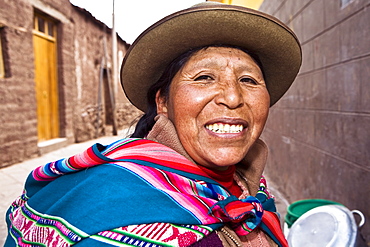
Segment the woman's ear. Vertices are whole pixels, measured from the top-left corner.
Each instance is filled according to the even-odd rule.
[[[156,102],[157,110],[157,114],[162,114],[168,117],[168,113],[166,97],[162,96],[161,97],[160,91],[157,91],[155,100]]]

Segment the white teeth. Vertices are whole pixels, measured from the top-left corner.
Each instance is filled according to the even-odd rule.
[[[218,123],[219,124],[215,123],[216,124],[211,124],[206,126],[207,129],[213,132],[218,133],[238,133],[242,131],[243,129],[243,125],[233,125]]]

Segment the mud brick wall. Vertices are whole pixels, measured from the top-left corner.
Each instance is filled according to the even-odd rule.
[[[0,165],[12,163],[20,161],[27,157],[31,157],[36,155],[38,150],[37,145],[36,101],[34,90],[34,63],[32,49],[32,18],[26,18],[33,15],[33,11],[32,7],[20,1],[19,5],[7,4],[7,2],[1,1],[0,6],[0,20],[2,24],[0,28],[0,32],[3,50],[2,50],[5,62],[5,79],[0,79],[0,135],[1,139],[0,156]],[[18,8],[22,9],[20,14]]]

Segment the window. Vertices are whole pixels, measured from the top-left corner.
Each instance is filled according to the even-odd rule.
[[[48,34],[49,36],[54,37],[54,24],[51,22],[47,22],[47,26]]]
[[[36,14],[35,13],[34,20],[34,32],[38,33],[38,34],[48,38],[53,39],[55,38],[55,34],[56,30],[54,22],[49,18],[42,15]]]

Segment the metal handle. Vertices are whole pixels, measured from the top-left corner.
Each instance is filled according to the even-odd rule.
[[[365,217],[363,213],[361,211],[357,210],[352,210],[352,212],[351,210],[352,214],[357,214],[359,215],[361,219],[359,224],[358,225],[359,229],[360,228],[365,224]]]

